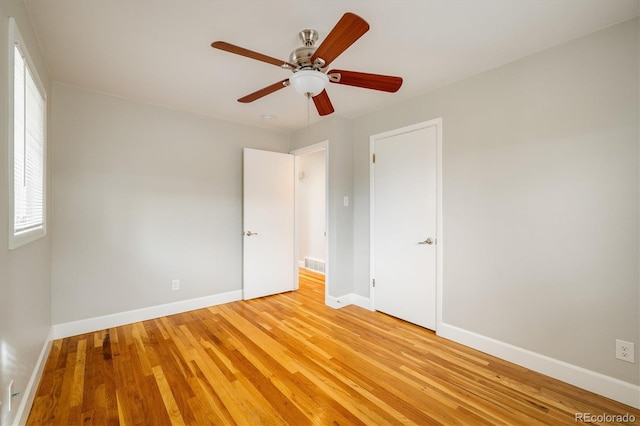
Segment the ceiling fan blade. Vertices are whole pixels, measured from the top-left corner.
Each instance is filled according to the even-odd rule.
[[[271,64],[281,67],[284,65],[291,67],[295,69],[295,65],[289,63],[281,60],[234,45],[223,41],[215,41],[210,45],[214,48],[222,50],[242,56],[257,60]]]
[[[334,112],[334,109],[328,96],[328,95],[325,89],[319,94],[312,98],[318,112],[320,116],[328,115]]]
[[[288,78],[283,80],[261,89],[257,91],[238,99],[238,102],[245,103],[249,103],[261,98],[276,91],[288,86]]]
[[[376,90],[388,92],[395,92],[399,90],[402,85],[403,81],[402,77],[373,74],[341,70],[332,70],[327,73],[332,83],[347,85]]]
[[[323,67],[327,66],[365,33],[369,30],[369,24],[359,16],[349,12],[345,13],[314,53],[311,58],[312,65],[316,59],[321,58],[324,62]]]

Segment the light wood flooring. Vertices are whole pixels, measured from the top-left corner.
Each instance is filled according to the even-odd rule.
[[[323,276],[301,270],[301,290],[249,301],[236,302],[54,341],[28,422],[32,425],[181,425],[258,425],[287,424],[347,425],[440,424],[491,425],[576,424],[575,413],[634,415],[640,422],[640,411],[437,337],[434,333],[380,313],[352,306],[337,310],[324,306]]]

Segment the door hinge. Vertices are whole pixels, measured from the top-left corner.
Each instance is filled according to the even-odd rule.
[[[375,165],[376,161],[376,157],[375,153],[373,153],[372,157],[372,161]]]
[[[375,279],[372,279],[372,285],[375,289]]]

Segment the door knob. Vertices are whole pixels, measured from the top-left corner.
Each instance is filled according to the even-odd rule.
[[[433,240],[432,238],[428,238],[424,241],[418,242],[418,244],[423,245],[432,245],[434,241]]]
[[[250,232],[252,231],[247,231],[246,234],[246,236],[258,235],[258,233]]]

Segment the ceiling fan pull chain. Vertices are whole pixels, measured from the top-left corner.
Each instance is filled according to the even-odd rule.
[[[307,132],[310,132],[310,108],[311,96],[307,95]]]

